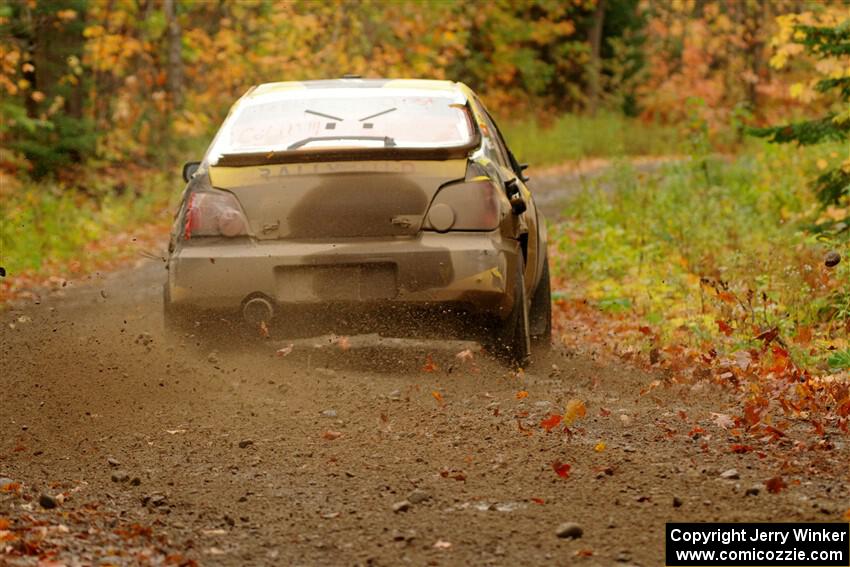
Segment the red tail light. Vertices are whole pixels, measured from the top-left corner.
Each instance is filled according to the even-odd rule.
[[[467,231],[487,231],[496,229],[500,221],[500,212],[499,191],[491,180],[487,178],[473,180],[446,186],[438,192],[431,205],[424,227],[441,232],[452,230]]]
[[[188,199],[184,224],[184,238],[189,239],[196,236],[218,236],[231,237],[247,235],[247,221],[236,198],[231,193],[223,192],[192,192]]]

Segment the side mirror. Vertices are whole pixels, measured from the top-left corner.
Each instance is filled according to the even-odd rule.
[[[525,170],[528,169],[529,165],[528,163],[520,163],[519,165],[518,163],[519,169],[518,173],[523,182],[526,182],[530,180],[530,177],[524,175]]]
[[[527,205],[523,197],[516,179],[512,179],[505,182],[506,192],[510,203],[512,211],[515,215],[519,215],[523,213],[527,210]]]
[[[184,181],[188,182],[194,175],[200,167],[201,162],[197,161],[191,161],[183,164],[182,175]]]

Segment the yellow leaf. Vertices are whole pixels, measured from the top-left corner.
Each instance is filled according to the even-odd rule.
[[[605,442],[601,441],[595,445],[594,450],[594,451],[599,452],[601,452],[605,450],[607,446]]]
[[[563,421],[568,425],[577,419],[586,416],[586,407],[583,401],[575,399],[571,399],[567,404],[563,417]]]
[[[516,398],[519,399],[523,399],[527,397],[528,397],[529,393],[526,391],[519,391],[518,393],[517,391]]]

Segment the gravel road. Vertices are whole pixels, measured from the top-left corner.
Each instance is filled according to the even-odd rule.
[[[475,344],[350,338],[348,344],[325,336],[297,341],[286,357],[275,352],[291,343],[279,338],[195,344],[164,339],[160,312],[162,264],[150,260],[137,267],[72,286],[62,295],[0,311],[2,350],[0,393],[0,564],[36,565],[39,557],[59,564],[348,565],[662,565],[665,521],[838,521],[850,504],[846,464],[850,459],[844,440],[835,440],[839,465],[782,453],[729,452],[730,437],[717,416],[733,404],[726,391],[710,385],[671,385],[640,394],[657,377],[559,349],[539,354],[526,372],[514,373],[478,352]],[[570,400],[582,400],[588,411],[564,432],[558,427],[547,433],[539,423],[551,414],[562,414]],[[550,218],[556,216],[572,182],[543,177],[540,193]],[[781,473],[789,487],[778,493],[768,493],[763,482]]]

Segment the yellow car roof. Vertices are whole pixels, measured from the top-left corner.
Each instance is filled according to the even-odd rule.
[[[257,86],[248,91],[243,98],[248,100],[259,97],[268,98],[275,93],[289,93],[293,91],[319,89],[398,89],[408,91],[419,91],[424,95],[440,92],[450,95],[463,95],[466,99],[466,94],[461,83],[444,80],[410,79],[375,79],[343,78],[338,79],[266,83]]]

